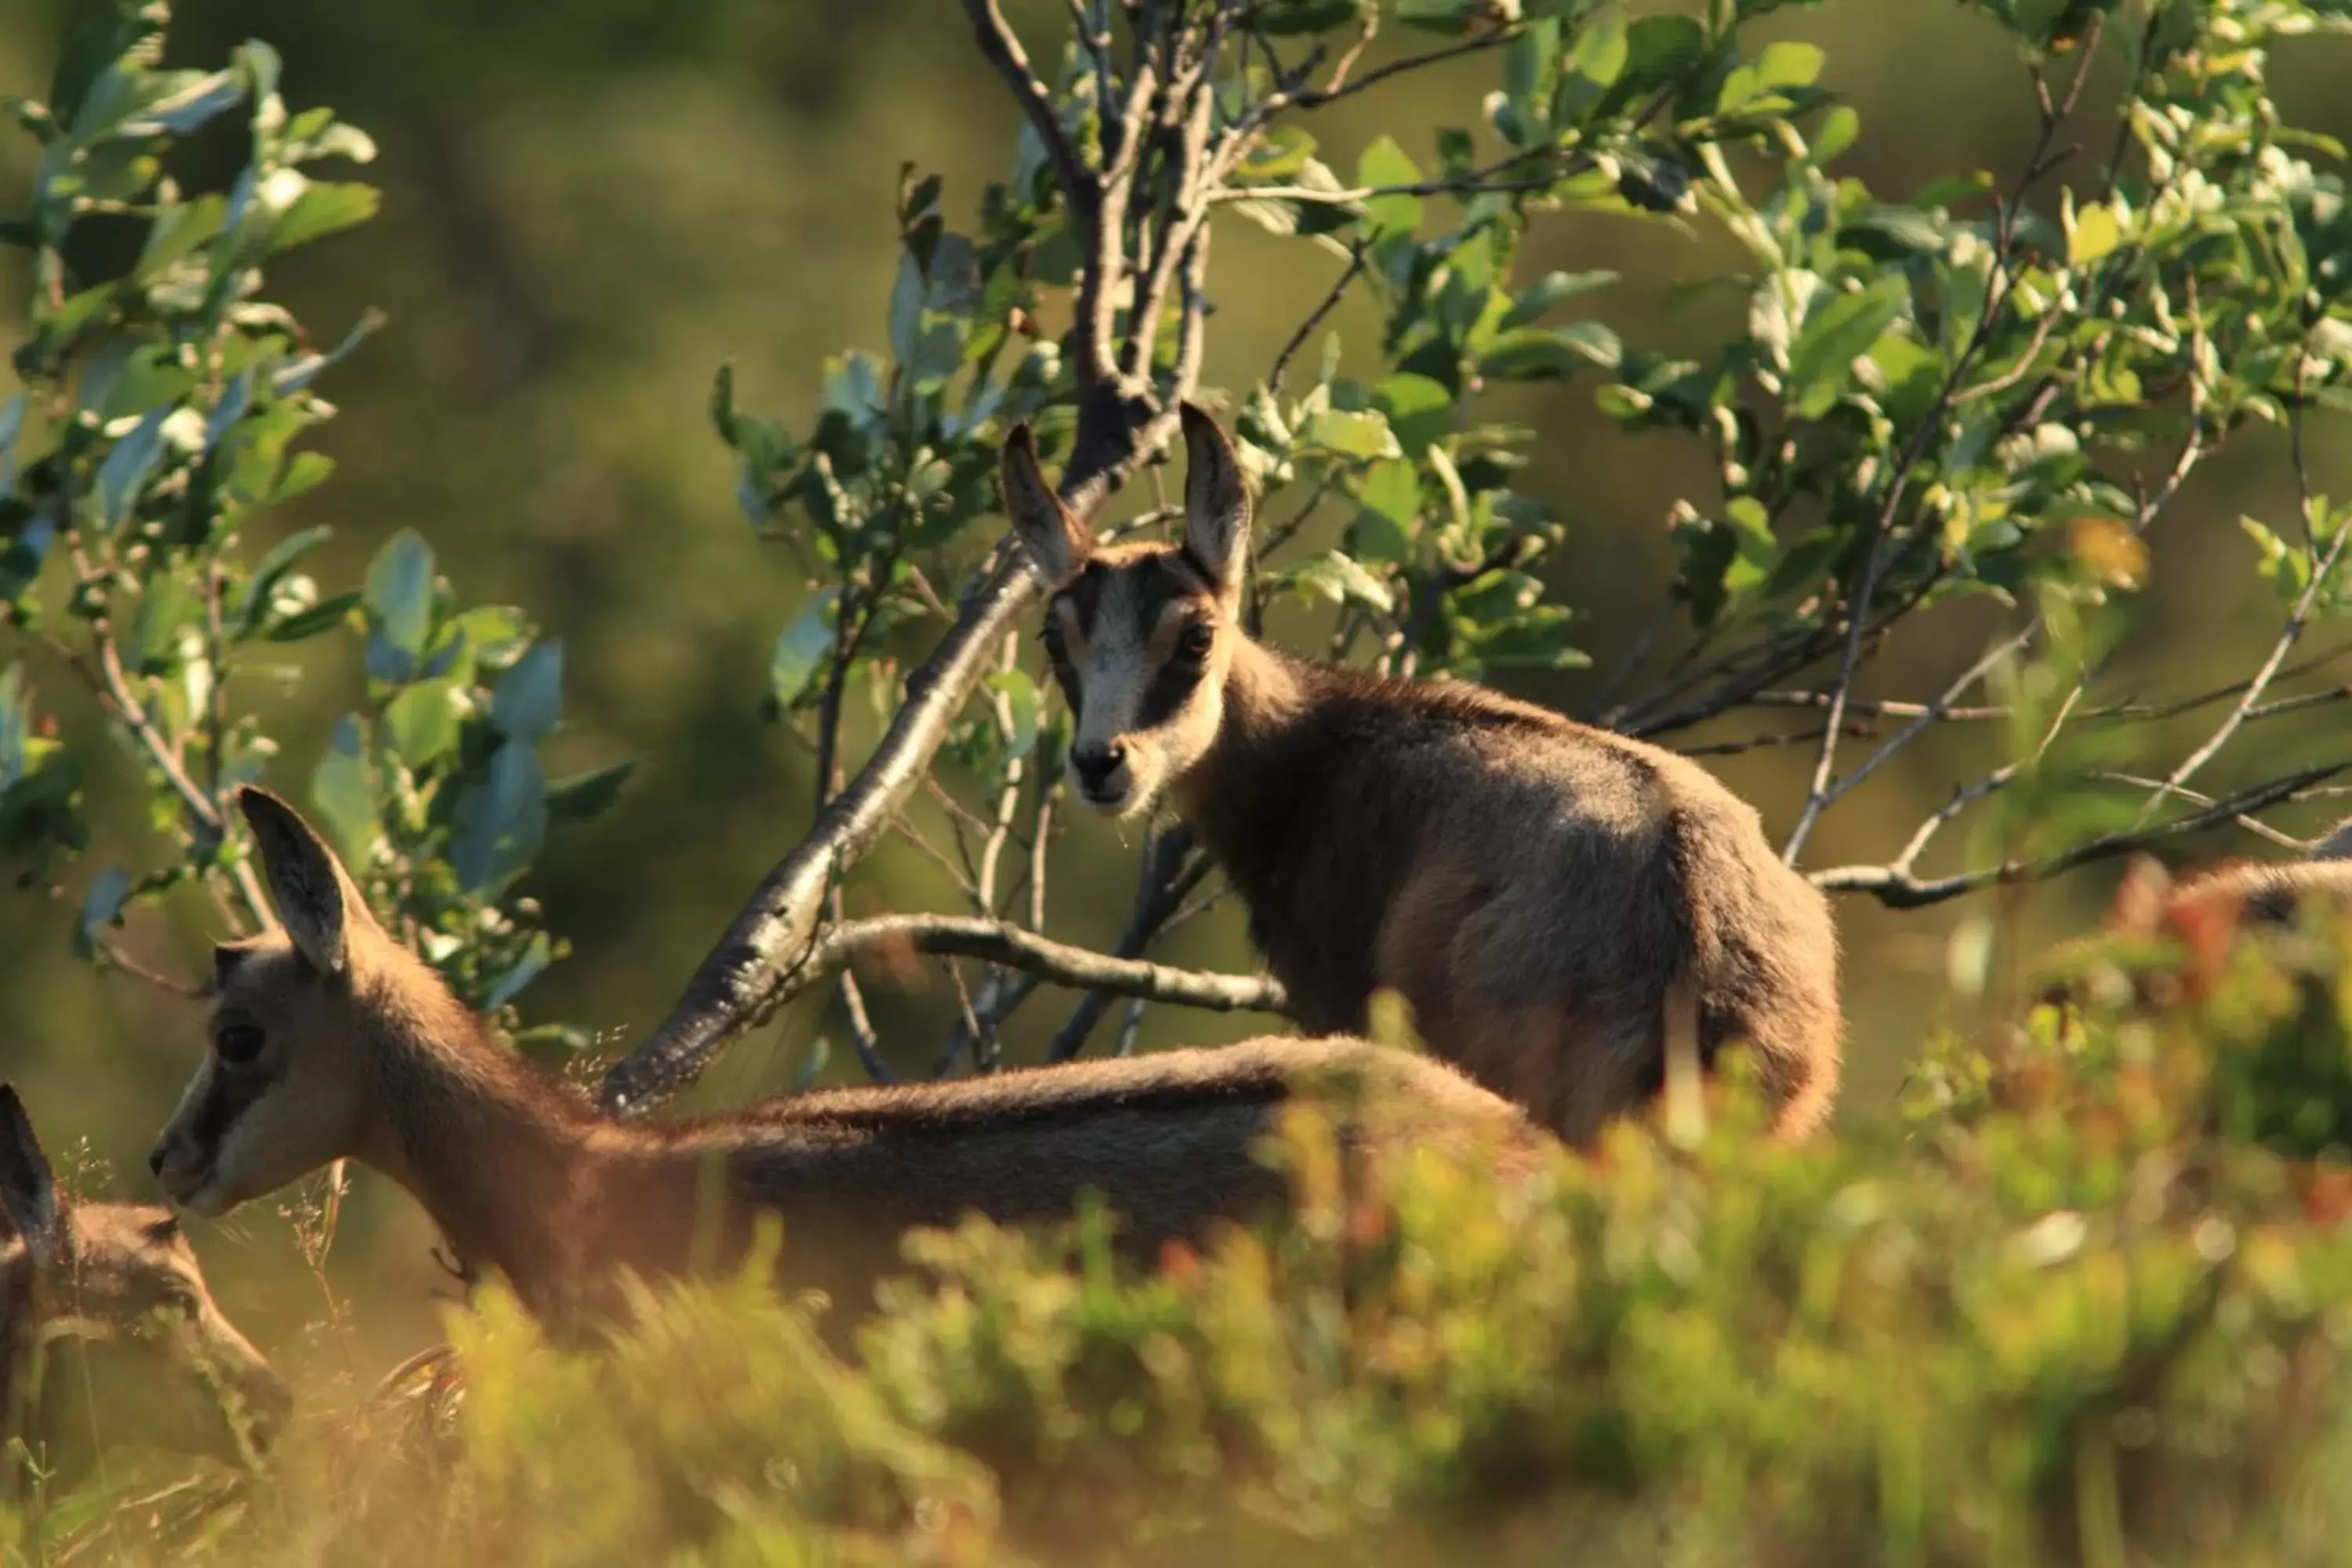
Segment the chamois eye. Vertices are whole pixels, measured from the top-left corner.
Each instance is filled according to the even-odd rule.
[[[215,1048],[221,1060],[227,1065],[238,1066],[249,1063],[260,1054],[264,1041],[263,1032],[258,1026],[246,1024],[231,1024],[219,1028],[215,1037]]]
[[[1180,635],[1176,649],[1179,654],[1191,660],[1204,660],[1209,655],[1214,640],[1213,627],[1205,621],[1195,620],[1187,624]]]

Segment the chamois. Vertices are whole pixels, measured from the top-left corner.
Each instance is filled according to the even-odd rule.
[[[1167,800],[1200,837],[1248,905],[1252,935],[1310,1034],[1360,1033],[1377,989],[1401,994],[1429,1047],[1577,1144],[1660,1092],[1664,1080],[1663,1018],[1670,990],[1695,989],[1703,1061],[1733,1039],[1752,1047],[1780,1136],[1801,1138],[1827,1118],[1841,1071],[1836,931],[1824,898],[1769,849],[1756,812],[1688,759],[1464,682],[1391,679],[1289,657],[1251,638],[1242,624],[1253,505],[1231,445],[1212,417],[1188,403],[1181,412],[1189,463],[1181,542],[1100,545],[1045,480],[1026,426],[1009,432],[1002,461],[1005,506],[1015,531],[1051,591],[1044,645],[1076,723],[1066,767],[1076,794],[1099,810],[1131,818]]]
[[[191,1247],[168,1208],[149,1205],[75,1202],[61,1189],[13,1085],[0,1083],[0,1439],[21,1438],[54,1487],[68,1485],[94,1465],[101,1442],[118,1439],[234,1462],[266,1447],[291,1406],[290,1390],[215,1305]]]
[[[291,806],[249,787],[238,796],[284,930],[217,947],[209,1049],[150,1161],[167,1193],[191,1212],[215,1216],[342,1156],[388,1175],[418,1201],[464,1257],[503,1276],[536,1316],[571,1327],[611,1306],[617,1274],[662,1275],[721,1265],[740,1257],[762,1210],[783,1218],[782,1276],[862,1316],[864,1289],[896,1265],[904,1231],[954,1223],[968,1211],[1014,1225],[1069,1217],[1089,1187],[1107,1200],[1131,1255],[1149,1259],[1168,1240],[1199,1238],[1215,1220],[1248,1218],[1283,1201],[1284,1181],[1255,1155],[1284,1104],[1321,1074],[1353,1079],[1367,1092],[1341,1133],[1367,1153],[1433,1144],[1464,1159],[1489,1148],[1502,1165],[1530,1170],[1547,1139],[1513,1108],[1434,1062],[1353,1041],[1301,1049],[1265,1041],[1007,1072],[979,1080],[824,1090],[782,1097],[736,1114],[671,1123],[615,1121],[499,1044],[427,966],[377,923],[341,864]]]
[[[2064,1004],[2077,1000],[2077,974],[2089,957],[2113,938],[2161,938],[2181,942],[2189,949],[2189,968],[2183,975],[2153,971],[2134,976],[2134,988],[2141,1004],[2155,1002],[2178,990],[2182,978],[2200,984],[2241,930],[2274,930],[2293,924],[2308,899],[2352,912],[2352,818],[2347,818],[2314,847],[2307,858],[2297,861],[2228,860],[2178,879],[2154,856],[2137,856],[2125,871],[2099,934],[2061,942],[2038,966],[2050,978],[2040,994],[2043,1002]]]

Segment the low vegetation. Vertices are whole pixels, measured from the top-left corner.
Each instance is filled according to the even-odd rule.
[[[1287,643],[1397,674],[1543,685],[1588,661],[1553,555],[1567,526],[1521,485],[1538,438],[1507,398],[1579,381],[1625,439],[1699,450],[1708,484],[1675,503],[1657,611],[1582,716],[1696,752],[1793,747],[1806,775],[1781,849],[1822,890],[1912,909],[2210,830],[2263,832],[2350,766],[2335,733],[2294,727],[2347,695],[2317,634],[2342,613],[2352,517],[2307,462],[2352,396],[2352,238],[2334,141],[2292,125],[2270,91],[2273,57],[2352,28],[2346,0],[1969,0],[1969,17],[2015,46],[2032,150],[2016,169],[1874,193],[1822,48],[1777,36],[1782,0],[1630,8],[1591,0],[1215,0],[1191,7],[1074,3],[1059,53],[1027,45],[992,0],[964,0],[976,60],[1023,110],[1004,182],[957,196],[908,171],[887,321],[823,368],[821,406],[797,436],[717,381],[709,410],[757,539],[796,567],[765,681],[768,717],[805,741],[821,811],[654,1029],[610,1064],[603,1102],[644,1110],[781,1007],[812,1043],[803,1079],[971,1072],[1086,1048],[1240,983],[1148,962],[1156,941],[1216,902],[1215,872],[1181,829],[1153,834],[1124,920],[1048,941],[1046,889],[1078,880],[1055,816],[1069,720],[1024,640],[1039,584],[1003,552],[994,472],[1006,430],[1028,418],[1070,504],[1113,531],[1164,527],[1145,481],[1190,397],[1225,416],[1270,525],[1252,586]],[[922,1238],[848,1361],[752,1276],[654,1293],[612,1344],[551,1343],[493,1287],[447,1320],[451,1349],[373,1388],[352,1373],[309,1378],[294,1430],[252,1474],[117,1459],[68,1493],[32,1485],[0,1514],[0,1552],[18,1562],[1134,1562],[2334,1564],[2352,1533],[2352,1393],[2338,1367],[2352,1320],[2352,931],[2327,920],[2264,945],[2126,943],[2073,959],[2074,1005],[1978,1005],[2013,932],[1965,927],[1971,1032],[1853,1045],[1912,1065],[1902,1116],[1864,1106],[1834,1139],[1776,1149],[1740,1088],[1512,1191],[1429,1154],[1360,1181],[1306,1115],[1271,1150],[1302,1189],[1301,1219],[1123,1273],[1097,1215],[1043,1240],[974,1227]],[[163,0],[95,5],[44,99],[9,103],[37,162],[1,234],[28,283],[0,426],[0,848],[21,886],[64,901],[56,940],[135,984],[191,990],[181,934],[250,934],[268,910],[230,802],[257,778],[306,795],[384,922],[531,1052],[583,1067],[592,1036],[527,1010],[565,946],[527,879],[565,826],[624,805],[628,763],[551,777],[565,710],[562,642],[518,608],[468,604],[416,531],[382,539],[360,584],[320,580],[323,526],[289,531],[278,510],[326,482],[324,387],[376,322],[314,336],[264,288],[280,256],[369,219],[371,139],[285,88],[300,65],[249,42],[216,68],[165,66]],[[2141,690],[2131,608],[2180,522],[2175,498],[2223,451],[2294,499],[2244,522],[2240,556],[2281,629],[2258,658],[2180,692]],[[1663,348],[1591,312],[1616,276],[1523,266],[1539,230],[1566,221],[1674,225],[1700,242],[1676,299],[1733,302]],[[1213,307],[1251,281],[1211,266],[1212,213],[1267,228],[1331,281],[1261,374],[1203,384]],[[1864,864],[1811,864],[1816,826],[1921,740],[1977,736],[1948,798]],[[1326,110],[1412,74],[1483,72],[1453,117],[1341,148]],[[1924,626],[1955,668],[1897,693],[1873,661]],[[280,755],[294,690],[343,712],[322,750]],[[877,981],[964,961],[928,1014]],[[966,912],[850,916],[923,887]],[[1041,1024],[1050,987],[1087,994]]]
[[[610,1347],[552,1345],[498,1291],[450,1320],[455,1359],[417,1366],[362,1406],[323,1395],[266,1474],[130,1508],[84,1496],[14,1523],[19,1552],[139,1560],[1093,1562],[1114,1541],[1123,1561],[1555,1563],[1569,1540],[1587,1563],[2333,1563],[2345,1538],[2352,1291],[2352,923],[2316,919],[2310,931],[2208,955],[2160,1008],[2133,999],[2136,967],[2181,976],[2178,953],[2137,942],[2077,964],[2075,1009],[2043,1008],[1976,1048],[1950,1039],[1915,1075],[1905,1124],[1788,1152],[1759,1137],[1752,1101],[1734,1085],[1694,1136],[1630,1126],[1517,1194],[1432,1158],[1349,1181],[1315,1115],[1302,1112],[1273,1149],[1307,1200],[1295,1226],[1227,1237],[1146,1276],[1113,1268],[1098,1215],[1048,1240],[971,1226],[920,1237],[848,1365],[821,1348],[811,1312],[749,1279],[660,1292]]]

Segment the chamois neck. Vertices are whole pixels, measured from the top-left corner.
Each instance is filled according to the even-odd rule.
[[[370,1089],[384,1110],[357,1155],[411,1194],[467,1262],[503,1272],[526,1300],[537,1302],[558,1280],[566,1258],[555,1217],[588,1175],[600,1119],[568,1086],[539,1073],[504,1046],[413,954],[387,952],[362,978],[362,1016],[372,1021],[379,1079]]]
[[[1201,760],[1174,784],[1173,799],[1183,816],[1214,840],[1223,821],[1262,795],[1265,763],[1298,733],[1328,670],[1245,637],[1237,640],[1222,686],[1222,714],[1215,740]]]

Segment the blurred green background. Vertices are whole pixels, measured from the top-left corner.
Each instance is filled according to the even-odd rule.
[[[730,462],[704,414],[712,370],[732,355],[744,401],[806,430],[824,354],[878,340],[897,256],[890,198],[903,161],[945,174],[952,214],[1010,167],[1013,113],[949,0],[579,0],[508,4],[207,0],[174,20],[173,64],[211,64],[247,36],[278,47],[291,105],[328,104],[377,139],[381,218],[279,262],[271,287],[314,331],[331,335],[373,304],[391,323],[324,385],[343,412],[320,442],[341,471],[270,526],[334,525],[320,579],[351,581],[395,528],[424,531],[465,600],[517,603],[568,644],[568,721],[550,771],[642,758],[622,807],[592,826],[558,831],[530,886],[575,953],[524,998],[527,1017],[573,1019],[620,1043],[650,1030],[748,890],[807,824],[813,779],[805,751],[759,716],[769,647],[805,587],[788,554],[755,540],[733,504]],[[144,1194],[144,1156],[199,1047],[196,1008],[84,967],[68,949],[69,910],[12,887],[0,891],[0,1069],[21,1082],[55,1152],[85,1164],[89,1191]],[[1771,30],[1827,47],[1825,83],[1860,109],[1864,136],[1840,168],[1896,200],[1942,174],[2018,166],[2035,129],[2028,80],[1993,26],[1950,0],[1844,0],[1774,18]],[[429,1333],[430,1229],[400,1194],[362,1175],[322,1281],[307,1284],[294,1228],[261,1205],[199,1237],[226,1306],[273,1350],[344,1358],[362,1375]],[[1621,437],[1592,412],[1591,380],[1550,389],[1513,411],[1544,433],[1529,489],[1570,522],[1571,545],[1557,566],[1598,668],[1610,668],[1665,582],[1664,514],[1676,495],[1712,493],[1706,467],[1670,437]],[[2284,517],[2294,498],[2281,442],[2262,432],[2203,470],[2160,528],[2150,589],[2132,608],[2127,689],[2152,695],[2242,675],[2270,643],[2282,613],[2235,516]],[[1943,1021],[1948,936],[1995,909],[1986,898],[1901,916],[1846,901],[1849,1118],[1883,1115],[1921,1034]],[[1727,261],[1714,234],[1594,216],[1546,220],[1524,264],[1624,271],[1597,306],[1630,342],[1669,347],[1703,337],[1715,305],[1664,311],[1666,284]],[[1209,384],[1246,384],[1330,281],[1331,258],[1228,219],[1218,231]],[[1991,726],[1920,746],[1826,820],[1809,863],[1885,857],[1953,788],[2001,760]],[[1318,131],[1340,168],[1380,132],[1423,154],[1434,124],[1471,121],[1495,68],[1480,61],[1355,100]],[[1139,834],[1076,824],[1055,888],[1055,934],[1107,942],[1130,898]],[[358,696],[356,668],[325,664],[285,703],[277,784],[300,800],[327,725]],[[782,1086],[828,1016],[803,1007],[737,1050],[698,1096],[716,1104]],[[1987,621],[1958,614],[1898,640],[1872,689],[1921,695],[1982,649]],[[2277,71],[2291,119],[2342,136],[2352,130],[2346,49],[2316,43]],[[0,11],[0,91],[43,93],[64,0],[20,0]],[[1812,761],[1810,746],[1726,757],[1717,767],[1784,833]],[[2024,946],[2094,918],[2112,867],[2011,902]],[[1250,962],[1231,901],[1166,946],[1169,960],[1232,968]],[[942,908],[940,884],[905,854],[867,868],[866,899]],[[2326,719],[2253,737],[2263,764],[2327,752]],[[940,996],[877,999],[882,1024],[937,1038],[945,1006]],[[1230,1038],[1253,1020],[1160,1014],[1150,1040]],[[156,960],[193,967],[205,931],[139,932]],[[81,730],[103,799],[105,743],[54,678],[41,688]],[[1060,5],[1009,8],[1042,56],[1064,21]],[[23,185],[31,142],[0,142],[0,205]],[[2323,435],[2314,448],[2320,486],[2342,491],[2346,463]],[[1591,686],[1566,676],[1526,689],[1572,709]],[[362,1342],[308,1332],[358,1303]],[[2192,858],[2260,849],[2220,837],[2179,847]],[[22,273],[8,271],[0,305],[16,329]],[[1687,742],[1780,728],[1770,714]],[[1373,318],[1361,309],[1333,322],[1363,339]],[[1049,996],[1031,1024],[1050,1027],[1065,1008]]]

